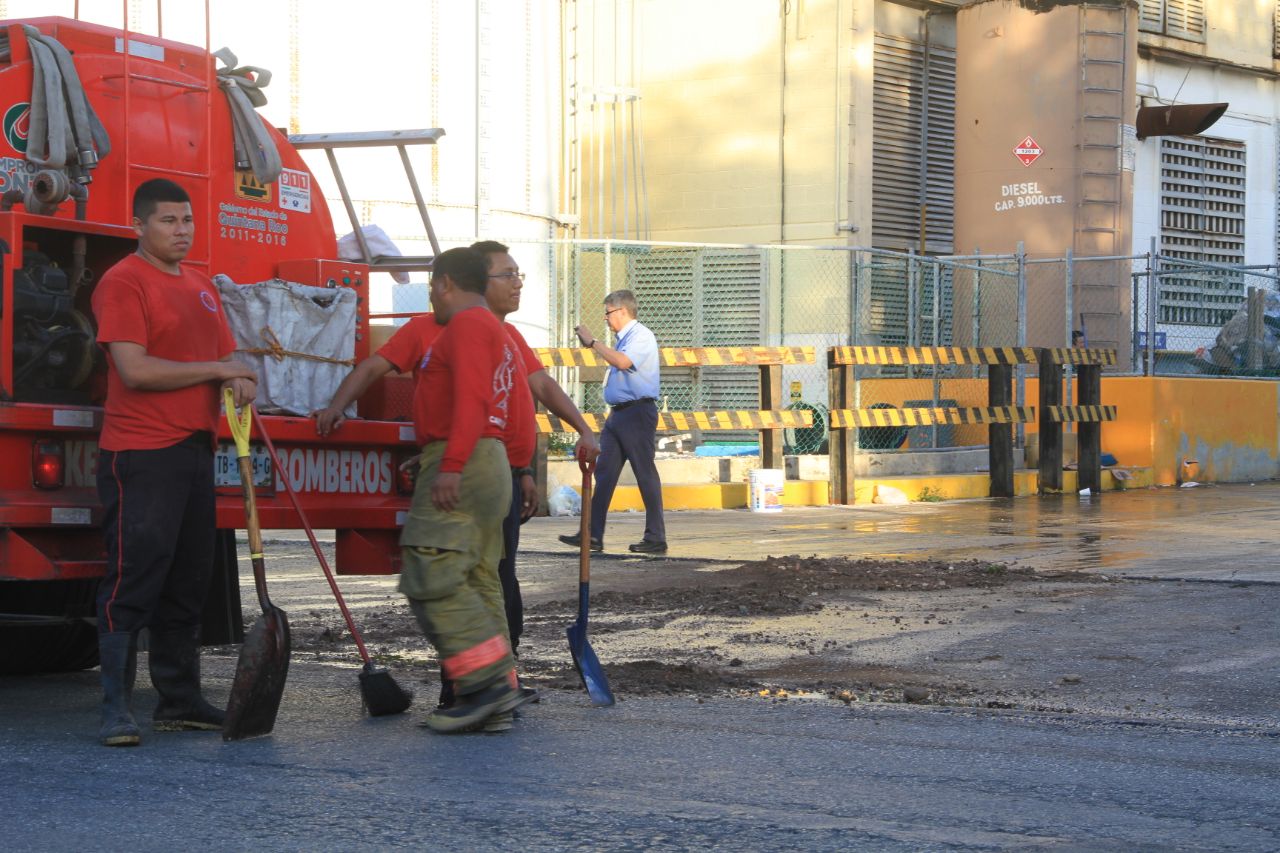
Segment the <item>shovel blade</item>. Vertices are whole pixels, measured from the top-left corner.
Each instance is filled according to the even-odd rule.
[[[291,646],[288,620],[285,611],[272,606],[257,620],[241,647],[235,676],[230,694],[223,731],[223,740],[230,741],[269,734],[273,729],[281,701],[289,664]]]
[[[579,620],[567,628],[567,634],[571,656],[592,704],[600,706],[612,706],[615,700],[604,671],[587,638],[587,625]]]

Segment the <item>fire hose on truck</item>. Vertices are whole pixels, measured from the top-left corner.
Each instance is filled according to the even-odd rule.
[[[106,381],[89,302],[98,276],[136,248],[128,200],[137,184],[157,176],[174,180],[191,195],[197,230],[186,262],[244,294],[284,290],[290,295],[271,303],[269,319],[234,329],[243,359],[260,359],[265,372],[280,371],[277,386],[311,386],[322,403],[348,367],[371,353],[370,276],[375,273],[425,271],[438,248],[407,153],[410,147],[434,144],[444,135],[440,129],[285,136],[257,115],[270,74],[240,61],[234,54],[74,19],[49,17],[0,22],[0,441],[0,673],[78,669],[96,665],[95,591],[105,567],[96,484],[97,441]],[[409,485],[395,475],[400,462],[416,452],[407,418],[408,399],[392,384],[376,386],[356,404],[360,417],[336,436],[318,437],[302,398],[271,407],[260,398],[263,422],[277,445],[281,469],[275,472],[265,446],[253,441],[249,455],[262,528],[295,530],[300,522],[284,491],[286,480],[315,527],[335,530],[336,574],[389,574],[398,571],[398,530],[409,501]],[[335,157],[343,149],[372,146],[398,148],[433,255],[392,257],[366,240]],[[224,428],[215,457],[218,535],[214,584],[204,616],[204,643],[238,642],[244,637],[234,531],[246,527],[235,446]],[[356,259],[342,258],[329,208],[304,153],[324,150],[359,249]],[[308,316],[325,314],[331,322],[338,306],[346,312],[319,342],[307,334]]]

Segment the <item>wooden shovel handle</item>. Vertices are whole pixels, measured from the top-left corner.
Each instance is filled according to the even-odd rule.
[[[580,554],[579,577],[580,584],[589,583],[590,565],[590,532],[592,485],[592,479],[595,468],[595,462],[579,458],[578,463],[583,475],[581,520],[580,531]]]
[[[237,448],[238,464],[245,506],[246,526],[257,595],[265,613],[272,607],[267,595],[262,541],[250,457],[250,438],[253,410],[251,406],[245,406],[237,418],[233,394],[230,388],[225,388],[224,393],[225,414]]]

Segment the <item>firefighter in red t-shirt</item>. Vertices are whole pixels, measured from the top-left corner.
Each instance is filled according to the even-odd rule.
[[[212,575],[216,522],[213,476],[213,445],[223,387],[232,388],[238,406],[253,402],[257,376],[250,367],[231,358],[235,345],[216,289],[206,276],[181,265],[192,245],[194,226],[189,196],[180,186],[163,178],[140,184],[133,198],[133,225],[139,240],[137,251],[111,268],[94,289],[92,305],[98,325],[98,343],[107,351],[108,381],[97,477],[109,567],[100,586],[97,607],[103,702],[100,740],[107,746],[138,745],[141,734],[130,709],[139,630],[150,628],[149,670],[160,701],[153,715],[153,730],[221,729],[224,714],[201,696],[199,653],[201,614]]]
[[[503,556],[498,568],[503,608],[513,653],[517,648],[523,629],[523,607],[515,566],[520,524],[537,510],[536,488],[531,467],[536,444],[533,398],[580,433],[576,455],[593,460],[600,450],[593,432],[574,403],[549,374],[516,328],[505,321],[503,326],[517,350],[527,375],[527,389],[517,384],[504,439],[513,479],[513,504],[503,524]],[[340,384],[327,408],[313,412],[320,435],[328,435],[346,421],[344,411],[377,381],[393,372],[418,374],[423,358],[445,327],[436,322],[434,314],[426,313],[407,322],[376,353],[360,363]],[[502,320],[519,308],[523,276],[505,244],[483,240],[470,246],[486,256],[488,278],[486,304]],[[441,705],[450,705],[453,696],[446,683],[442,685]],[[487,722],[486,731],[496,731],[502,720]]]
[[[436,708],[424,722],[438,732],[461,732],[511,711],[532,697],[520,690],[501,605],[497,568],[502,555],[502,522],[511,499],[511,474],[504,440],[517,385],[525,381],[514,346],[484,299],[487,275],[481,254],[461,247],[444,252],[434,260],[430,297],[436,321],[445,327],[417,364],[413,412],[415,431],[422,449],[412,503],[401,536],[402,560],[399,588],[440,659],[443,678],[453,682],[457,700],[449,707]]]

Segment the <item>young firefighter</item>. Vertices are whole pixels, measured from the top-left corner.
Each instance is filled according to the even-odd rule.
[[[514,325],[504,322],[504,327],[520,355],[519,360],[527,373],[527,390],[517,385],[505,439],[513,481],[512,507],[503,523],[504,555],[498,567],[508,634],[514,654],[523,630],[523,606],[515,570],[515,557],[518,547],[520,522],[536,511],[536,490],[530,466],[537,441],[530,393],[550,411],[576,428],[580,435],[576,450],[583,458],[593,459],[600,453],[594,434],[571,399],[546,371]],[[428,313],[410,320],[376,353],[365,360],[340,384],[327,408],[313,412],[320,435],[328,435],[346,420],[342,412],[377,380],[395,371],[418,373],[418,365],[444,327],[437,323],[433,314]],[[519,308],[523,277],[507,247],[494,241],[481,241],[471,246],[487,258],[488,280],[485,299],[490,309],[502,320]],[[453,693],[442,684],[441,705],[451,704]],[[485,727],[492,732],[503,721],[497,721]]]
[[[503,439],[521,370],[513,344],[485,301],[487,274],[483,257],[469,248],[447,250],[435,259],[431,283],[431,301],[436,321],[446,327],[420,361],[414,396],[414,425],[422,452],[411,507],[401,535],[402,563],[399,588],[441,661],[442,677],[453,683],[457,699],[450,707],[433,710],[424,723],[431,729],[444,733],[466,730],[517,707],[530,699],[519,688],[502,612],[497,566],[502,554],[502,522],[511,499],[511,474]]]
[[[180,264],[191,248],[194,226],[189,194],[171,180],[155,179],[139,185],[133,199],[133,225],[139,240],[137,251],[111,268],[96,287],[92,299],[100,343],[107,352],[108,386],[97,476],[108,562],[97,604],[103,702],[100,740],[108,746],[137,745],[141,734],[129,708],[136,669],[136,641],[140,629],[150,627],[149,675],[161,699],[153,715],[154,730],[220,729],[225,715],[201,696],[199,649],[201,614],[212,574],[216,524],[213,479],[213,445],[223,387],[231,387],[238,405],[248,405],[256,394],[255,372],[230,356],[235,347],[215,286],[205,276]]]

